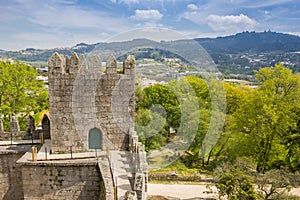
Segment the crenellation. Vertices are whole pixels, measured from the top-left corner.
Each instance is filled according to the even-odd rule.
[[[3,122],[0,118],[0,133],[3,133],[4,131],[4,127]]]
[[[51,56],[51,60],[50,58],[48,62],[49,69],[49,73],[53,73],[57,74],[58,73],[63,73],[61,74],[65,73],[66,63],[65,57],[60,55],[61,54],[55,53]]]
[[[75,53],[74,52],[69,60],[69,67],[68,65],[69,69],[69,73],[77,73],[79,68],[79,58],[77,54]]]
[[[135,63],[135,57],[133,55],[129,55],[125,60],[124,58],[123,65],[123,70],[124,74],[133,75],[134,75]]]
[[[11,116],[10,121],[10,132],[12,133],[16,133],[20,132],[20,128],[18,120],[16,116]]]
[[[102,62],[99,56],[95,55],[90,55],[92,56],[88,57],[88,66],[87,64],[86,68],[93,68],[100,69],[99,72],[101,73]],[[96,74],[91,74],[94,75]]]
[[[106,65],[106,74],[109,75],[116,74],[117,72],[117,62],[116,58],[112,55],[111,55],[107,58]]]

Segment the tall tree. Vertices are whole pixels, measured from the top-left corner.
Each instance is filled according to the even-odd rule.
[[[300,95],[300,78],[297,74],[293,74],[290,69],[284,68],[282,64],[278,64],[273,67],[263,68],[256,72],[256,76],[259,83],[260,84],[257,90],[253,90],[248,98],[234,114],[235,123],[234,130],[242,139],[240,145],[248,148],[247,156],[254,156],[257,162],[257,171],[262,172],[273,167],[278,167],[284,162],[287,152],[284,145],[284,138],[290,135],[291,131],[295,129],[297,124],[297,120],[294,109],[299,106],[298,102]]]
[[[31,112],[36,113],[48,107],[48,94],[46,86],[43,82],[36,79],[37,73],[32,67],[24,63],[18,62],[11,63],[5,62],[0,61],[0,110],[1,116],[6,124],[9,119],[11,115],[25,116]]]

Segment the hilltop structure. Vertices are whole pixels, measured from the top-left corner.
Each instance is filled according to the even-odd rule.
[[[146,199],[148,166],[143,145],[138,140],[134,127],[134,108],[135,104],[134,93],[134,86],[135,60],[133,56],[128,56],[123,63],[123,70],[118,73],[116,60],[112,55],[107,59],[104,73],[102,63],[98,56],[92,56],[88,58],[74,54],[70,57],[56,53],[54,53],[48,61],[49,69],[49,89],[50,119],[45,115],[42,121],[42,130],[35,131],[29,118],[28,123],[28,131],[22,133],[19,129],[17,120],[12,117],[10,133],[3,134],[2,140],[8,140],[10,135],[11,143],[2,141],[4,145],[0,152],[0,160],[3,164],[0,168],[0,197],[4,199],[118,199],[127,199],[126,195],[136,199]],[[31,145],[41,143],[42,145],[37,153],[35,148],[31,149]],[[4,133],[2,126],[0,130]],[[45,143],[42,139],[46,139]]]
[[[55,53],[49,60],[49,98],[51,118],[51,144],[53,152],[68,152],[71,146],[74,152],[80,152],[92,149],[93,138],[88,137],[94,134],[100,134],[100,149],[104,150],[108,148],[112,150],[129,150],[129,130],[133,128],[134,108],[134,58],[130,55],[124,62],[123,74],[117,73],[117,63],[115,58],[111,55],[106,62],[106,70],[104,74],[102,71],[102,63],[98,56],[89,57],[88,63],[82,55],[79,59],[75,53],[70,59],[66,56]],[[117,103],[112,101],[117,99]]]

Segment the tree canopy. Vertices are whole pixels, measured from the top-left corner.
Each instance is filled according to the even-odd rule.
[[[13,63],[0,61],[0,113],[6,127],[7,129],[9,119],[11,115],[16,115],[20,118],[27,116],[30,113],[35,114],[43,110],[48,108],[48,94],[47,89],[45,83],[36,79],[38,73],[32,67],[24,63],[18,62]]]
[[[144,88],[139,90],[139,96],[137,104],[137,123],[145,123],[149,122],[151,118],[149,113],[150,105],[159,104],[166,110],[166,122],[163,121],[164,116],[160,116],[158,121],[164,124],[164,129],[155,131],[161,135],[147,139],[146,148],[148,150],[160,148],[174,137],[169,131],[170,125],[177,131],[182,126],[187,126],[194,121],[192,119],[183,125],[180,122],[182,114],[189,113],[198,124],[198,130],[192,141],[188,150],[188,164],[195,166],[210,167],[215,166],[217,162],[233,161],[240,157],[247,157],[254,160],[257,171],[265,173],[266,171],[279,168],[285,166],[295,171],[300,169],[300,101],[300,76],[296,73],[279,63],[274,66],[262,68],[255,72],[258,86],[255,89],[244,86],[229,84],[212,80],[208,83],[202,79],[197,77],[187,77],[187,81],[192,87],[196,95],[196,98],[199,103],[198,113],[188,109],[180,113],[181,103],[178,99],[183,97],[186,83],[175,80],[170,82],[166,85],[156,85]],[[218,120],[222,115],[226,115],[225,125],[223,127],[221,136],[216,145],[209,145],[209,140],[204,141],[205,135],[212,124],[210,124],[210,120]],[[227,106],[226,110],[219,110],[212,112],[212,105],[213,101],[219,101],[218,105],[222,104],[224,100],[218,97],[213,98],[212,94],[217,92],[209,88],[211,84],[224,84],[226,93],[226,102]],[[173,87],[179,92],[175,94],[169,89]],[[148,134],[152,130],[144,130],[143,135]],[[205,147],[213,149],[209,152],[205,151]],[[205,164],[203,158],[207,159]]]

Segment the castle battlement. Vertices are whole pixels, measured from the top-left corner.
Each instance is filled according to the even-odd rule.
[[[135,61],[134,56],[128,56],[123,62],[123,72],[118,72],[116,58],[112,55],[107,58],[106,63],[105,71],[103,71],[102,61],[97,55],[93,55],[86,58],[82,54],[79,58],[76,53],[70,57],[56,53],[54,53],[48,61],[49,73],[49,97],[51,120],[51,144],[53,152],[69,152],[71,148],[77,152],[91,150],[92,134],[101,134],[99,142],[102,149],[110,149],[127,150],[129,146],[129,129],[134,126],[132,118],[134,117],[134,85]]]
[[[140,200],[146,200],[148,177],[148,166],[143,144],[138,141],[138,135],[134,130],[134,109],[135,105],[134,90],[135,83],[134,78],[135,60],[133,56],[128,56],[123,63],[123,72],[118,71],[116,58],[112,55],[107,58],[105,72],[100,58],[96,55],[85,57],[74,54],[70,57],[56,53],[49,59],[49,91],[50,119],[45,114],[42,121],[42,130],[35,130],[33,117],[29,116],[26,121],[27,132],[20,131],[19,124],[16,118],[12,116],[11,121],[10,132],[5,132],[0,119],[0,131],[3,135],[0,139],[11,140],[10,144],[5,143],[0,153],[0,177],[0,198],[9,199],[94,199],[106,200],[115,199],[127,199],[132,198]],[[43,138],[50,138],[51,143],[48,139],[38,151],[31,147],[34,138],[38,138],[43,132]],[[31,144],[14,145],[12,139],[26,139]],[[85,152],[95,149],[105,150],[94,156],[92,152]],[[66,153],[58,156],[57,153]],[[84,152],[74,154],[72,152]]]

